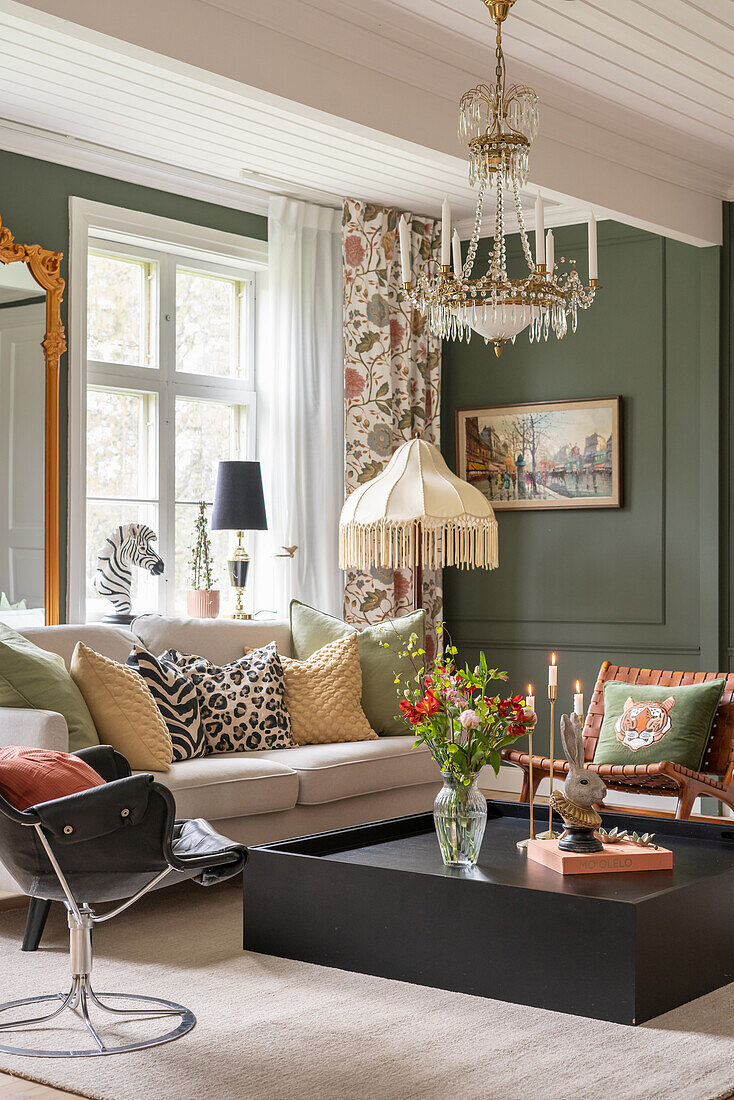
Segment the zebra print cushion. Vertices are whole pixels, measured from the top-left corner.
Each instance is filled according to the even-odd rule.
[[[141,646],[135,646],[127,659],[127,665],[140,674],[149,688],[170,733],[172,745],[172,763],[204,756],[206,752],[206,742],[201,721],[198,693],[195,686],[166,654],[158,658]]]
[[[198,692],[202,727],[206,740],[208,754],[293,747],[290,719],[285,703],[284,672],[274,641],[264,647],[252,650],[240,659],[224,666],[217,666],[202,657],[182,654],[174,650],[166,651],[165,659],[174,662],[196,687]]]

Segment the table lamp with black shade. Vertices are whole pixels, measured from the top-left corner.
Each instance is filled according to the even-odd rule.
[[[211,526],[212,530],[231,530],[237,532],[238,544],[228,564],[231,585],[236,591],[236,603],[233,619],[245,619],[249,617],[243,609],[243,593],[246,585],[250,559],[243,545],[244,531],[267,530],[267,521],[264,500],[260,463],[256,461],[219,461]]]

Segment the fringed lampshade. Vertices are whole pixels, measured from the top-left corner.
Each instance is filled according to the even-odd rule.
[[[374,567],[434,569],[447,565],[493,569],[498,566],[498,542],[497,523],[491,504],[480,491],[452,473],[437,448],[421,439],[410,439],[398,448],[383,471],[348,497],[343,507],[340,520],[340,567],[367,571]]]

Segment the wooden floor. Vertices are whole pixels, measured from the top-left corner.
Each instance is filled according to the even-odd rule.
[[[73,1095],[44,1085],[0,1073],[0,1100],[63,1100],[67,1098],[71,1099]]]

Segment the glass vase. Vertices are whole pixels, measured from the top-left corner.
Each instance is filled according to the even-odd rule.
[[[444,864],[448,867],[474,867],[478,860],[487,819],[487,802],[477,785],[478,773],[472,775],[470,784],[466,785],[452,775],[444,773],[444,784],[434,801],[434,820],[438,843]]]

